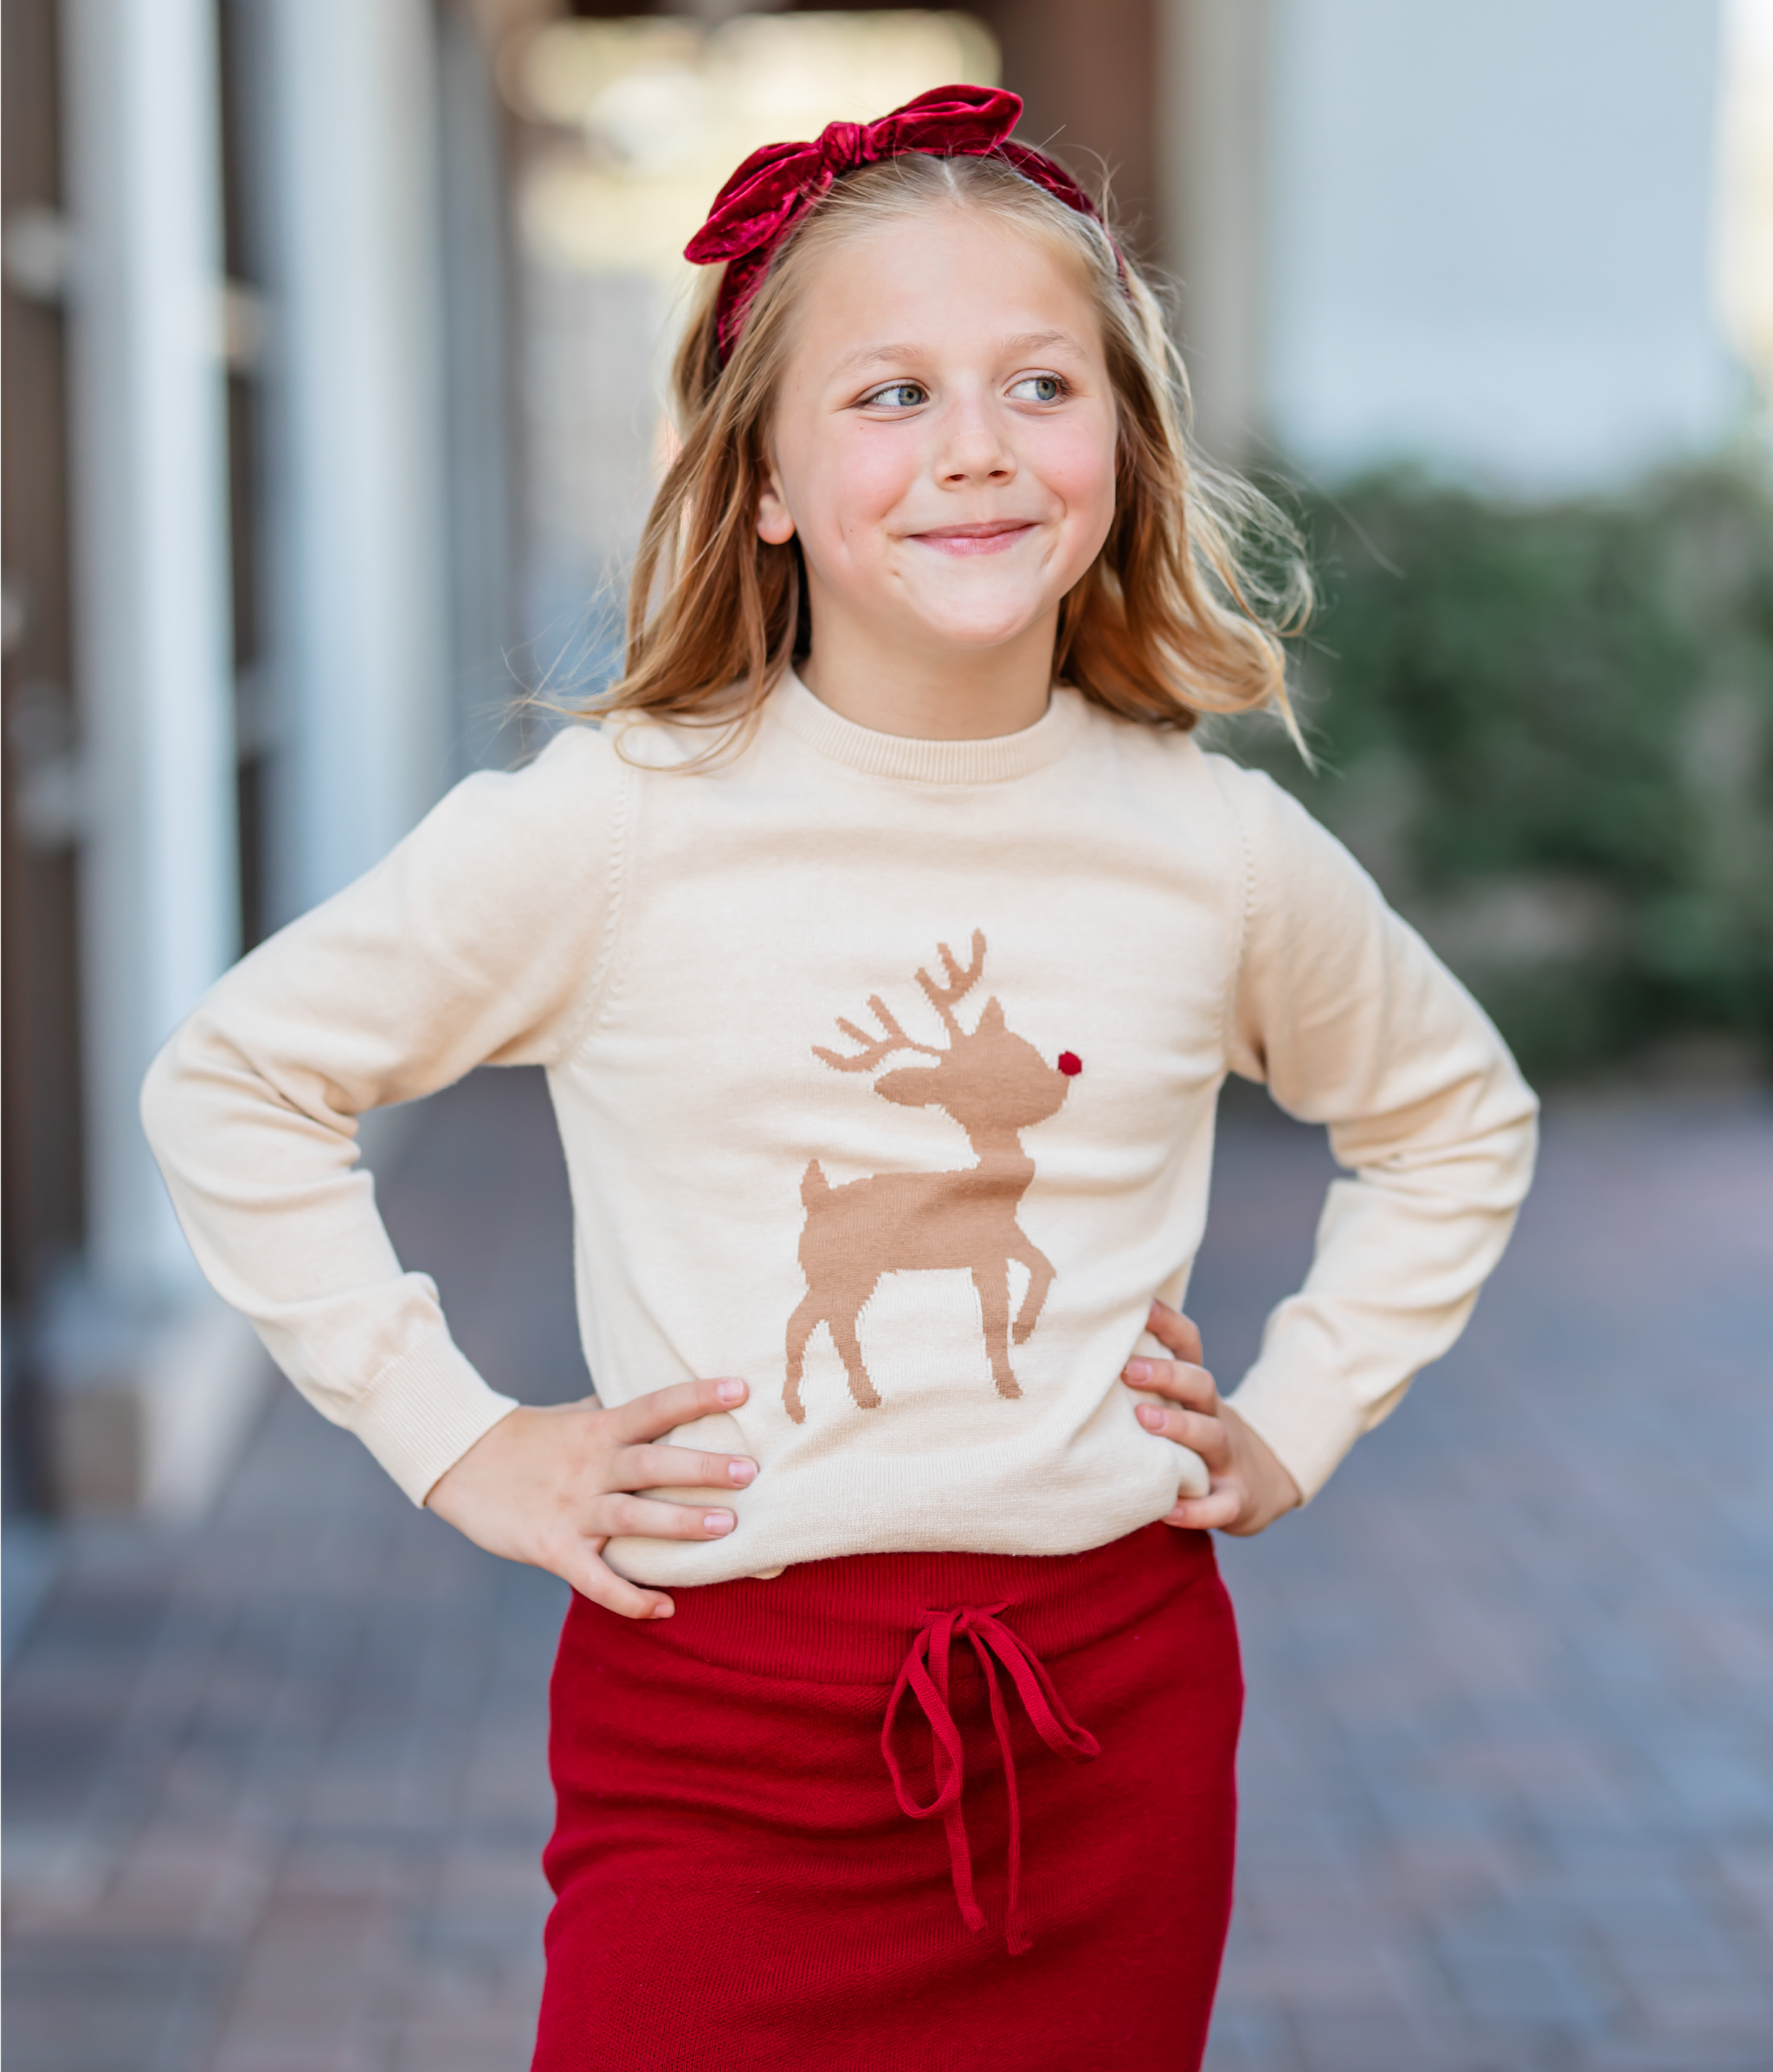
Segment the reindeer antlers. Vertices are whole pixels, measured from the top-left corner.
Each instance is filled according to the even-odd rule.
[[[947,988],[938,988],[926,970],[920,968],[916,976],[920,985],[951,1034],[961,1034],[951,1010],[977,982],[983,971],[987,944],[981,930],[974,930],[970,943],[971,960],[964,971],[960,968],[946,944],[938,944],[938,952],[949,981]]]
[[[895,1051],[904,1049],[938,1057],[946,1054],[936,1048],[920,1043],[908,1036],[879,996],[871,996],[867,1004],[887,1034],[875,1038],[848,1019],[839,1017],[838,1027],[846,1036],[865,1047],[860,1053],[843,1055],[821,1046],[813,1047],[816,1057],[841,1071],[869,1070]]]
[[[939,1058],[949,1055],[945,1050],[912,1039],[878,995],[869,997],[867,1004],[886,1034],[874,1036],[850,1020],[840,1017],[837,1025],[843,1036],[863,1047],[860,1051],[845,1055],[822,1046],[814,1046],[814,1055],[838,1070],[851,1072],[870,1070],[895,1051],[907,1050]],[[983,932],[975,930],[970,942],[971,961],[963,971],[946,944],[938,944],[938,952],[949,984],[940,988],[925,969],[916,973],[920,986],[951,1035],[962,1034],[951,1010],[982,976],[986,947]]]

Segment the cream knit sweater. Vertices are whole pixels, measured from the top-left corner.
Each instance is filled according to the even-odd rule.
[[[719,1542],[613,1541],[608,1556],[634,1578],[669,1587],[854,1552],[955,1548],[1051,1555],[1098,1546],[1163,1515],[1202,1464],[1140,1428],[1119,1374],[1153,1294],[1180,1304],[1204,1225],[1216,1094],[1228,1071],[1263,1081],[1292,1114],[1326,1125],[1347,1178],[1331,1187],[1306,1286],[1279,1307],[1234,1401],[1309,1494],[1458,1333],[1505,1243],[1532,1166],[1535,1103],[1489,1022],[1342,849],[1273,784],[1177,737],[1116,721],[1061,689],[1034,727],[990,741],[925,741],[880,735],[844,720],[788,678],[742,754],[702,774],[673,768],[708,739],[654,725],[568,731],[525,771],[468,778],[377,869],[256,950],[216,986],[155,1062],[144,1095],[147,1129],[202,1266],[318,1408],[358,1434],[415,1501],[510,1407],[454,1346],[432,1282],[396,1258],[355,1153],[356,1117],[443,1086],[483,1062],[545,1065],[571,1171],[583,1350],[605,1403],[694,1376],[743,1373],[753,1390],[742,1411],[684,1428],[685,1443],[754,1454],[762,1470]]]

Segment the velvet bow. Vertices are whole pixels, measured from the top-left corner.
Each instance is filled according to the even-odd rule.
[[[1083,190],[1054,161],[1029,147],[1007,141],[1024,105],[1018,95],[1003,90],[960,84],[932,88],[872,124],[831,122],[815,141],[766,145],[750,155],[719,190],[707,219],[685,249],[685,257],[696,264],[727,263],[717,313],[722,358],[728,353],[780,240],[838,178],[865,166],[914,152],[940,157],[999,155],[1068,206],[1093,218],[1099,213]]]

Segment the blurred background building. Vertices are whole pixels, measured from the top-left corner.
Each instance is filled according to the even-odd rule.
[[[577,695],[613,666],[622,571],[661,449],[660,379],[687,272],[676,255],[723,174],[756,143],[873,113],[946,78],[1003,81],[1026,96],[1024,131],[1109,184],[1133,245],[1173,276],[1208,449],[1292,474],[1307,499],[1402,462],[1449,494],[1512,507],[1623,491],[1648,472],[1753,444],[1773,352],[1768,6],[1744,0],[994,0],[965,12],[724,7],[650,15],[545,0],[4,0],[5,1379],[9,1507],[188,1510],[203,1501],[253,1404],[258,1367],[240,1328],[201,1291],[135,1123],[136,1088],[151,1054],[210,979],[246,946],[365,868],[467,768],[521,751],[514,694]],[[1714,728],[1726,786],[1765,751],[1762,708],[1745,690]],[[1362,820],[1377,856],[1397,784]]]

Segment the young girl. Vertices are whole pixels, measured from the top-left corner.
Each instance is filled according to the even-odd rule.
[[[1015,96],[951,87],[874,124],[758,152],[726,185],[689,256],[716,267],[676,367],[682,447],[657,498],[635,578],[627,675],[522,773],[471,778],[371,875],[257,951],[218,985],[156,1064],[147,1126],[202,1262],[322,1412],[357,1431],[408,1493],[485,1546],[573,1585],[552,1689],[553,1909],[536,2067],[557,2072],[701,2067],[1193,2068],[1200,2060],[1229,1910],[1241,1670],[1207,1527],[1250,1533],[1307,1497],[1460,1330],[1528,1182],[1535,1105],[1487,1020],[1338,846],[1272,784],[1197,747],[1196,714],[1282,702],[1280,646],[1235,540],[1184,456],[1181,382],[1150,292],[1062,170],[1009,141]],[[429,1280],[401,1269],[354,1158],[355,1117],[495,1062],[545,1065],[571,1173],[582,1333],[599,1398],[564,1409],[522,1408],[491,1388],[454,1347]],[[1178,1305],[1202,1233],[1216,1093],[1233,1071],[1330,1132],[1340,1162],[1306,1287],[1274,1313],[1256,1367],[1222,1402]]]

